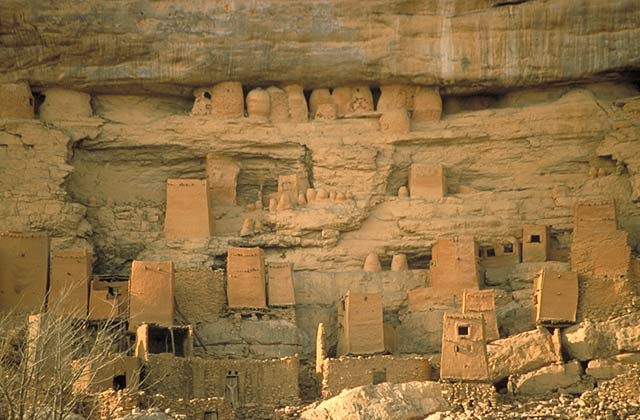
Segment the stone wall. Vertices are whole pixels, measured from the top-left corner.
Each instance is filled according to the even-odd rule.
[[[324,360],[322,368],[322,396],[326,399],[338,395],[342,390],[381,382],[400,383],[415,381],[426,381],[431,379],[431,366],[426,358],[414,356],[403,356],[375,355],[374,356],[362,357],[345,356],[337,358],[328,358]]]
[[[231,420],[235,419],[234,411],[229,401],[219,397],[184,399],[171,399],[159,394],[154,395],[146,395],[145,401],[145,405],[158,408],[162,411],[169,409],[172,414],[183,415],[189,419],[200,420],[207,420],[205,413],[214,413],[218,416],[212,418],[219,420]]]
[[[269,406],[293,404],[299,400],[298,381],[299,358],[295,357],[265,360],[243,359],[215,359],[193,358],[177,358],[170,355],[149,355],[147,366],[146,386],[149,392],[161,394],[170,399],[186,399],[210,397],[225,397],[226,383],[229,372],[237,377],[238,391],[238,407],[257,405],[265,405]]]
[[[178,311],[186,318],[187,323],[196,325],[217,320],[222,312],[225,305],[225,294],[224,271],[220,270],[203,269],[201,270],[176,270],[174,273],[175,295]]]

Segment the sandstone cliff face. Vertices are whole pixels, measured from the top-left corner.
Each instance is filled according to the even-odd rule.
[[[266,232],[245,238],[238,238],[243,219],[256,213],[236,206],[220,214],[215,235],[210,241],[194,241],[189,256],[177,249],[173,258],[188,265],[214,262],[211,255],[224,255],[228,243],[253,246],[286,248],[284,252],[298,270],[359,270],[367,254],[375,250],[387,262],[395,252],[406,252],[416,268],[425,267],[430,247],[438,236],[472,233],[479,241],[497,236],[520,236],[523,223],[536,223],[552,225],[551,260],[567,260],[572,230],[572,207],[576,199],[607,195],[617,199],[621,228],[629,232],[633,245],[640,236],[637,207],[639,166],[633,135],[637,135],[633,114],[627,114],[634,99],[621,108],[583,89],[569,93],[556,101],[523,108],[506,108],[455,114],[404,135],[378,133],[376,120],[343,120],[332,123],[272,125],[241,120],[227,123],[200,117],[173,115],[143,124],[93,119],[84,131],[99,130],[76,145],[71,162],[75,169],[65,183],[74,200],[87,207],[87,220],[96,233],[93,239],[99,255],[98,267],[107,270],[127,269],[122,263],[141,255],[159,257],[171,255],[172,243],[164,239],[162,231],[166,178],[204,177],[206,153],[218,152],[239,162],[238,198],[240,206],[255,202],[260,183],[273,192],[278,175],[306,169],[316,188],[352,192],[356,201],[319,203],[291,212],[265,213]],[[418,201],[397,197],[397,189],[406,183],[411,162],[444,164],[450,194],[437,202]],[[587,176],[591,166],[607,168],[608,176],[591,179]],[[614,174],[618,160],[622,175]],[[103,119],[116,118],[106,110]]]
[[[556,360],[555,343],[545,336],[525,347],[535,323],[531,317],[533,277],[542,268],[569,272],[575,202],[586,199],[615,201],[619,229],[627,232],[630,250],[640,252],[640,93],[633,74],[640,65],[640,8],[634,1],[592,2],[581,0],[505,2],[496,0],[400,2],[390,5],[384,1],[260,2],[87,2],[40,0],[35,4],[9,0],[0,9],[0,83],[23,80],[25,113],[7,112],[0,121],[0,231],[45,231],[51,236],[53,250],[81,247],[94,251],[93,273],[129,275],[132,260],[172,261],[176,269],[176,298],[211,358],[263,358],[302,355],[302,388],[315,386],[307,361],[313,360],[317,324],[324,323],[328,352],[335,350],[339,332],[336,306],[348,290],[361,293],[382,292],[384,319],[397,352],[429,354],[437,368],[441,342],[443,313],[460,310],[460,302],[447,295],[414,312],[407,292],[431,286],[430,259],[436,238],[471,234],[479,244],[512,237],[519,246],[523,224],[549,225],[549,261],[517,263],[485,268],[481,286],[494,289],[501,337],[516,348],[489,354],[495,380],[541,368]],[[273,310],[268,316],[225,313],[225,274],[209,270],[225,267],[228,246],[263,247],[267,261],[288,261],[294,266],[295,308]],[[212,201],[213,236],[199,239],[166,239],[165,227],[167,179],[208,179],[207,162],[212,155],[238,172],[225,203]],[[636,330],[626,325],[616,340],[601,332],[619,325],[614,322],[596,327],[584,323],[566,331],[562,341],[572,358],[586,361],[639,350]],[[402,127],[380,112],[379,86],[408,81],[429,92],[422,118],[410,120],[404,107],[410,95],[401,98],[402,109],[394,109]],[[244,118],[243,96],[237,95],[232,116],[213,112],[207,86],[229,80],[237,93],[257,87],[270,107],[247,104]],[[409,198],[408,189],[412,164],[441,168],[447,181],[442,198]],[[333,198],[306,202],[295,195],[270,207],[269,196],[279,190],[279,176],[303,173],[309,186]],[[286,116],[287,92],[295,90],[298,106],[313,87],[334,87],[307,96],[321,117],[307,122],[306,112]],[[359,114],[350,105],[351,83],[372,87]],[[380,259],[382,272],[364,272],[363,263],[371,253]],[[393,256],[405,254],[410,271],[390,271]],[[341,105],[320,103],[321,96],[341,98]],[[637,300],[630,299],[631,321],[637,318]],[[192,108],[194,87],[202,106]]]
[[[45,230],[52,235],[55,249],[83,245],[95,251],[94,272],[128,274],[131,259],[172,260],[178,270],[200,270],[224,266],[227,245],[264,247],[268,260],[286,259],[295,265],[296,321],[254,321],[241,325],[222,319],[197,323],[210,354],[220,356],[279,356],[297,353],[312,357],[317,322],[328,325],[328,344],[335,346],[335,304],[349,288],[363,292],[383,289],[386,320],[397,326],[400,352],[439,353],[441,314],[458,308],[447,302],[427,312],[407,312],[407,290],[429,286],[428,268],[432,244],[441,236],[472,234],[481,242],[497,237],[521,237],[523,223],[551,225],[550,263],[523,263],[512,267],[486,269],[484,284],[497,289],[498,320],[503,337],[531,329],[531,290],[534,273],[542,267],[568,270],[574,202],[587,198],[613,198],[617,204],[620,227],[629,233],[629,244],[635,249],[640,239],[638,118],[639,102],[631,87],[587,85],[548,98],[527,106],[508,106],[445,115],[441,121],[418,124],[407,134],[381,133],[376,119],[364,118],[294,124],[271,124],[244,118],[226,121],[187,115],[190,104],[182,99],[135,96],[94,95],[94,116],[46,122],[34,120],[5,120],[2,124],[2,192],[0,230]],[[238,163],[237,206],[215,206],[214,236],[208,239],[166,240],[163,231],[167,178],[206,178],[206,156],[213,151]],[[265,194],[276,191],[278,175],[306,171],[312,186],[329,191],[352,192],[354,200],[317,202],[289,211],[247,210],[245,206],[256,201],[261,184]],[[398,188],[406,184],[411,163],[443,164],[447,180],[447,196],[435,201],[398,197]],[[378,254],[386,271],[394,253],[406,253],[412,272],[365,273],[361,271],[364,258],[371,252]],[[245,218],[260,220],[264,228],[251,236],[239,236]],[[186,297],[186,283],[175,292]]]
[[[35,85],[59,85],[72,88],[118,92],[150,92],[190,95],[192,88],[226,80],[236,80],[248,84],[270,81],[301,83],[306,86],[337,86],[351,82],[383,83],[400,81],[442,86],[446,92],[495,90],[571,80],[607,77],[608,73],[638,69],[640,62],[639,28],[640,8],[635,0],[598,1],[580,0],[510,2],[495,0],[432,0],[423,2],[351,1],[292,2],[280,0],[253,2],[154,1],[84,2],[49,0],[30,2],[7,0],[0,11],[3,47],[0,51],[0,81],[28,80]]]

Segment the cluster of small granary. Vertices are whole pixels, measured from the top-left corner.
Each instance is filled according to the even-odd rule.
[[[301,85],[292,84],[281,87],[272,86],[265,89],[258,87],[248,92],[245,99],[242,85],[238,82],[225,82],[209,87],[196,89],[194,93],[195,99],[191,115],[202,116],[211,116],[218,119],[227,119],[242,118],[246,116],[250,119],[275,123],[304,123],[311,119],[318,121],[354,117],[369,117],[380,118],[380,126],[383,131],[396,132],[408,132],[412,123],[439,120],[442,112],[442,100],[437,88],[424,86],[395,84],[380,86],[380,98],[375,102],[371,88],[366,85],[358,85],[315,89],[310,93],[308,101]]]
[[[92,275],[92,256],[85,250],[56,250],[51,253],[47,235],[34,233],[4,233],[0,235],[0,307],[39,311],[46,295],[50,306],[62,295],[66,297],[58,303],[69,312],[93,321],[121,318],[136,341],[131,355],[99,369],[93,391],[136,384],[135,371],[141,362],[156,366],[175,363],[155,357],[161,354],[188,361],[193,372],[201,361],[193,357],[194,327],[176,324],[172,262],[133,261],[130,278]],[[550,240],[548,225],[523,225],[522,244],[514,236],[479,244],[470,236],[439,238],[431,249],[430,286],[407,291],[409,311],[424,305],[434,296],[454,296],[462,302],[462,312],[444,314],[440,377],[444,379],[490,381],[485,344],[498,338],[494,290],[483,290],[479,265],[487,267],[548,260]],[[574,323],[581,314],[585,319],[618,310],[630,269],[630,254],[626,232],[618,230],[614,202],[579,202],[575,209],[571,256],[572,272],[541,271],[534,283],[535,319],[538,325],[556,328]],[[385,355],[394,332],[383,321],[383,297],[380,292],[367,294],[348,291],[338,306],[339,333],[336,357],[328,357],[322,324],[317,333],[316,370],[323,382],[323,397],[330,397],[345,388],[386,381],[397,382],[431,379],[430,366],[426,357]],[[215,196],[215,206],[235,206],[239,164],[226,156],[208,155],[206,179],[168,179],[164,230],[167,241],[209,237],[216,231],[210,209]],[[261,403],[290,404],[296,401],[298,389],[298,357],[275,360],[216,360],[202,369],[207,372],[223,372],[212,384],[205,386],[203,378],[187,377],[191,398],[225,397],[235,407]],[[229,309],[238,311],[295,306],[293,266],[289,263],[266,262],[261,248],[228,248],[225,298]],[[306,174],[295,173],[279,176],[277,191],[264,197],[261,191],[247,210],[292,211],[322,201],[348,204],[357,199],[347,192],[310,189]],[[445,171],[441,165],[411,164],[407,184],[397,190],[400,199],[438,200],[447,194]],[[372,111],[367,93],[352,87],[348,95],[344,89],[314,91],[311,98],[312,115]],[[217,113],[216,98],[222,98],[222,108],[228,111],[230,102],[221,92],[228,88],[231,95],[240,95],[238,110],[244,109],[241,86],[224,84],[198,93],[193,114]],[[249,118],[259,116],[256,98],[263,97],[263,118],[265,91],[255,90],[246,95]],[[245,220],[241,237],[260,231],[259,213]],[[269,119],[275,120],[279,91],[266,89],[270,104]],[[405,255],[395,255],[391,267],[395,272],[409,269]],[[370,254],[364,264],[364,271],[380,271],[378,256]],[[400,87],[396,106],[406,114],[408,93]],[[292,88],[281,91],[300,96],[300,90]],[[284,387],[263,379],[271,375]],[[347,105],[341,105],[337,98],[344,93]],[[420,115],[417,104],[413,108],[413,116]]]
[[[221,82],[213,86],[195,89],[191,116],[205,116],[218,120],[247,118],[258,123],[269,122],[274,124],[285,123],[305,123],[309,121],[328,121],[345,118],[378,118],[381,131],[391,133],[405,133],[411,131],[412,124],[441,120],[442,100],[438,87],[415,85],[395,84],[382,85],[374,93],[368,85],[356,85],[315,89],[307,95],[301,85],[291,84],[280,87],[272,86],[265,89],[258,87],[245,94],[241,82]],[[39,109],[39,117],[44,120],[64,120],[70,117],[85,118],[92,116],[89,93],[56,88],[42,90],[47,99]],[[0,84],[0,98],[4,106],[0,108],[0,118],[35,118],[36,103],[28,82]]]

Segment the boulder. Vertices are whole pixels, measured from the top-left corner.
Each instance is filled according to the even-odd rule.
[[[599,381],[602,380],[607,380],[624,373],[624,372],[628,370],[628,365],[633,364],[640,364],[640,353],[624,353],[609,358],[601,359],[594,359],[589,361],[585,373]]]
[[[396,384],[386,383],[364,386],[345,391],[334,397],[320,403],[317,407],[304,411],[300,418],[304,420],[329,420],[338,419],[361,420],[406,420],[423,418],[435,412],[449,410],[449,405],[443,397],[441,384],[434,382],[410,382],[402,384]]]
[[[521,374],[535,370],[559,360],[560,356],[554,349],[553,337],[544,327],[519,334],[503,339],[497,340],[487,345],[488,360],[491,380],[495,382],[503,379],[513,374]]]
[[[566,352],[573,358],[583,361],[601,357],[607,357],[616,353],[616,344],[612,333],[608,334],[596,323],[586,321],[582,323],[571,327],[563,331],[562,338],[562,345]]]
[[[562,336],[563,349],[573,358],[584,361],[599,358],[605,358],[623,352],[640,352],[640,312],[635,312],[627,315],[603,322],[592,322],[588,320],[564,330]]]
[[[544,367],[535,371],[513,378],[511,385],[515,393],[528,395],[543,394],[551,392],[561,392],[565,393],[578,394],[594,387],[592,381],[582,381],[582,367],[578,361],[574,360],[565,364],[559,363]]]

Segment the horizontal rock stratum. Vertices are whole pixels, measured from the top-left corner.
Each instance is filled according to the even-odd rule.
[[[640,4],[635,0],[582,0],[534,1],[464,0],[409,2],[324,0],[311,2],[269,1],[143,1],[124,0],[116,2],[59,0],[3,0],[0,10],[0,82],[29,81],[34,87],[55,85],[93,91],[150,92],[189,95],[194,87],[232,79],[248,84],[293,81],[308,87],[337,86],[352,82],[380,83],[403,82],[441,86],[445,94],[498,90],[575,80],[602,79],[613,73],[640,70]]]

